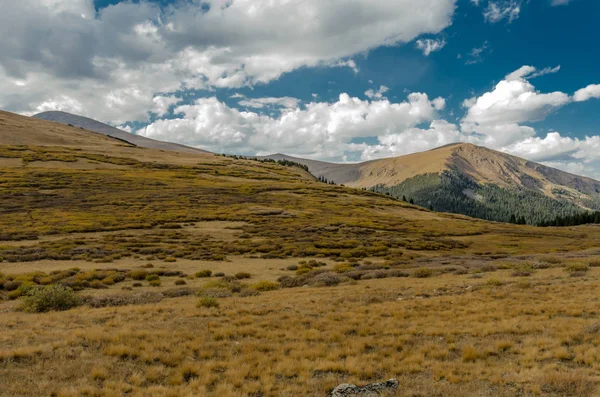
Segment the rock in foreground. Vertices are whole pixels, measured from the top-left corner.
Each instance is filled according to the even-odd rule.
[[[331,390],[327,397],[373,397],[389,395],[397,390],[399,383],[397,379],[391,379],[385,382],[377,383],[364,386],[358,386],[350,384],[342,384]]]

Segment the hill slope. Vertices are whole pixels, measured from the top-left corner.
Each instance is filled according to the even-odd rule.
[[[99,133],[121,139],[141,147],[182,152],[195,153],[210,153],[203,150],[179,144],[159,141],[130,133],[113,127],[89,118],[59,111],[50,111],[37,114],[33,116],[35,118],[74,126],[83,128],[87,130]]]
[[[454,212],[490,220],[539,224],[561,217],[574,215],[583,211],[600,209],[600,182],[565,172],[514,156],[466,143],[449,145],[428,151],[399,157],[377,160],[356,164],[334,164],[294,159],[294,161],[306,164],[314,175],[324,177],[328,180],[354,187],[370,189],[399,198],[412,199],[416,204],[440,211]]]

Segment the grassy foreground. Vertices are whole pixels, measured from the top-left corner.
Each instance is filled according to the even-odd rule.
[[[429,278],[403,278],[361,281],[356,284],[325,288],[297,288],[262,293],[258,296],[221,298],[219,308],[197,307],[195,297],[170,298],[154,304],[94,309],[86,307],[68,311],[42,314],[11,313],[0,316],[0,372],[4,383],[2,395],[9,395],[112,396],[124,395],[181,396],[191,395],[222,396],[324,396],[329,388],[346,381],[361,383],[396,377],[401,381],[399,396],[531,395],[574,396],[595,396],[600,366],[600,324],[597,317],[600,270],[593,268],[583,277],[572,277],[562,268],[539,269],[530,277],[513,276],[514,270],[500,270],[480,276],[447,274]]]

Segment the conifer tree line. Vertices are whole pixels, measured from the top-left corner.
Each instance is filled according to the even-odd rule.
[[[306,172],[310,172],[308,166],[303,164],[285,159],[277,160],[266,158],[261,159],[253,157],[249,157],[238,155],[230,155],[224,154],[221,156],[238,160],[247,160],[256,161],[262,163],[276,163],[283,166],[292,167],[296,167],[305,170]]]
[[[515,190],[507,189],[491,184],[478,184],[462,174],[450,171],[445,171],[439,174],[435,173],[426,174],[407,179],[398,185],[390,187],[380,185],[373,187],[372,191],[388,195],[398,199],[436,211],[456,213],[487,220],[518,224],[525,224],[539,226],[571,226],[592,223],[600,223],[600,212],[586,212],[572,202],[554,199],[534,190],[525,189]]]

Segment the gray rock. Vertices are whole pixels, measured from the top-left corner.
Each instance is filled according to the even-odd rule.
[[[399,386],[399,383],[397,379],[391,379],[385,382],[378,383],[362,386],[358,386],[350,384],[342,384],[330,391],[327,397],[375,397],[385,395],[390,395],[396,391]]]

